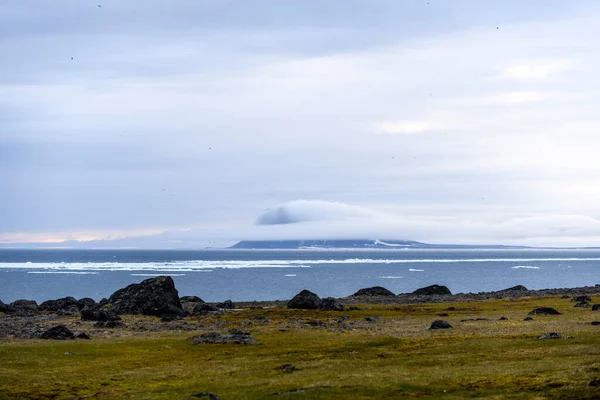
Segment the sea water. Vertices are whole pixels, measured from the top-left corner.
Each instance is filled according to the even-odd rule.
[[[19,299],[42,301],[66,296],[91,297],[98,300],[131,283],[136,283],[153,276],[168,275],[173,278],[180,295],[198,295],[206,301],[243,301],[289,299],[302,289],[308,289],[322,296],[344,297],[352,294],[362,287],[383,286],[396,293],[409,293],[420,287],[435,284],[447,285],[453,293],[462,293],[500,290],[517,285],[523,285],[530,289],[590,286],[600,283],[600,249],[563,250],[522,249],[498,250],[464,249],[424,250],[420,249],[392,250],[151,250],[84,250],[50,249],[37,250],[1,249],[0,254],[0,301],[9,302]]]

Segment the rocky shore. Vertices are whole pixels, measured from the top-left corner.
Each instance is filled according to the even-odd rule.
[[[496,299],[539,298],[560,296],[574,301],[574,307],[588,308],[592,311],[600,311],[600,304],[591,304],[590,295],[600,295],[600,285],[572,288],[529,290],[521,285],[494,292],[466,293],[452,294],[449,288],[437,284],[418,289],[408,294],[395,294],[383,287],[364,288],[350,296],[342,298],[323,298],[305,289],[289,300],[262,301],[209,303],[196,296],[186,296],[180,297],[172,279],[168,275],[145,280],[118,290],[109,297],[97,302],[90,298],[77,299],[70,297],[46,301],[40,304],[30,300],[18,300],[6,305],[0,299],[0,338],[85,339],[96,336],[104,336],[107,330],[124,329],[141,332],[163,330],[191,331],[204,329],[202,318],[185,318],[190,317],[210,317],[241,309],[283,308],[340,311],[356,309],[358,304],[405,304],[478,302]],[[161,318],[139,318],[132,323],[121,318],[129,315],[134,315]],[[70,328],[62,327],[56,323],[70,317]]]

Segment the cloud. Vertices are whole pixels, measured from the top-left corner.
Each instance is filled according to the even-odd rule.
[[[432,123],[425,121],[394,121],[392,122],[385,122],[379,123],[375,125],[375,130],[379,133],[391,135],[412,135],[430,131],[435,128]]]
[[[549,95],[547,93],[536,91],[515,91],[513,92],[506,92],[493,95],[484,99],[483,102],[484,104],[493,105],[520,105],[522,104],[539,102],[545,100],[549,98]]]
[[[263,213],[256,222],[256,225],[277,225],[316,221],[342,221],[358,219],[372,219],[381,215],[367,208],[353,205],[349,205],[341,202],[332,202],[316,200],[297,200],[282,204]]]
[[[509,79],[524,80],[540,80],[549,78],[573,70],[574,68],[573,62],[569,60],[537,60],[535,61],[527,62],[509,67],[500,74],[500,77]]]

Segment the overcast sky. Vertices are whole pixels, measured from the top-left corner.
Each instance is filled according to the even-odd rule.
[[[234,1],[218,0],[144,1],[0,1],[0,242],[109,239],[156,234],[175,243],[195,243],[249,238],[365,236],[438,242],[549,245],[600,245],[600,73],[600,3],[592,1],[509,0],[329,1]],[[253,226],[261,214],[281,209],[294,217],[294,224]]]

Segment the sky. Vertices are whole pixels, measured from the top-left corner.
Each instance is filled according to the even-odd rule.
[[[246,239],[369,238],[418,240],[432,243],[515,244],[542,246],[600,246],[600,98],[597,94],[600,88],[600,3],[592,1],[432,0],[260,1],[206,0],[156,1],[21,0],[0,2],[0,244],[77,241],[91,246],[197,247]]]

